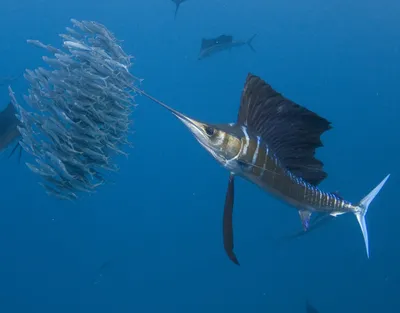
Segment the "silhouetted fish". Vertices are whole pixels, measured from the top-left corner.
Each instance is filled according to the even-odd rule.
[[[306,313],[319,313],[319,311],[314,308],[307,299],[306,304]]]
[[[224,248],[229,257],[234,263],[239,264],[233,249],[233,238],[232,217],[234,198],[234,176],[241,176],[294,207],[298,210],[304,229],[308,229],[310,217],[313,212],[318,212],[335,216],[347,213],[352,213],[356,216],[363,234],[367,254],[369,258],[368,236],[365,217],[370,204],[388,179],[390,174],[385,177],[370,193],[359,202],[355,204],[337,196],[336,193],[322,191],[317,185],[328,176],[323,169],[323,163],[314,156],[317,148],[322,146],[320,136],[331,127],[328,120],[282,96],[269,85],[257,76],[248,74],[242,94],[237,122],[228,124],[211,124],[195,120],[173,109],[146,93],[142,93],[168,110],[180,120],[190,131],[201,145],[221,164],[230,172],[223,219]],[[249,205],[254,205],[249,198]]]
[[[176,7],[175,12],[174,19],[176,19],[179,8],[181,4],[182,3],[188,0],[171,0],[175,3]]]
[[[252,41],[256,35],[255,33],[251,38],[246,41],[234,41],[233,36],[229,35],[221,35],[215,38],[207,39],[202,39],[201,47],[198,59],[200,60],[219,52],[233,48],[242,46],[246,44],[250,47],[253,52],[256,52],[252,45]]]
[[[10,102],[4,110],[0,112],[0,151],[4,151],[11,143],[16,141],[21,135],[18,129],[20,123],[16,116],[16,109]],[[11,152],[9,157],[14,153],[17,147],[20,147],[19,161],[21,157],[22,149],[19,145],[19,143],[17,143]]]
[[[122,251],[122,253],[117,255],[115,255],[109,259],[103,262],[101,266],[97,269],[96,276],[92,281],[92,284],[96,285],[100,283],[107,275],[112,274],[109,272],[112,272],[113,268],[116,268],[122,266],[121,262],[127,261],[125,260],[131,256],[131,255],[129,250],[125,251]]]
[[[103,263],[97,271],[96,277],[95,278],[92,282],[93,285],[97,285],[98,284],[104,279],[104,275],[107,270],[111,267],[112,263],[111,259]]]

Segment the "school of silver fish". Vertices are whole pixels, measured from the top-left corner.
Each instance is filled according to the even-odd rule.
[[[67,34],[60,34],[65,50],[46,45],[36,39],[27,42],[48,51],[53,57],[43,56],[43,60],[49,65],[50,69],[40,67],[33,70],[27,69],[24,76],[31,86],[23,99],[30,106],[29,110],[19,104],[11,87],[9,87],[10,98],[17,111],[17,117],[21,124],[18,128],[22,137],[19,143],[25,151],[34,157],[35,163],[26,162],[27,166],[44,180],[40,184],[44,187],[48,194],[61,199],[73,200],[78,198],[78,192],[91,193],[99,186],[107,182],[106,173],[118,171],[118,166],[113,160],[114,156],[119,154],[128,155],[124,150],[124,146],[130,146],[129,138],[131,122],[131,114],[135,106],[134,95],[134,86],[142,81],[130,74],[131,58],[122,49],[119,42],[105,26],[96,22],[71,20],[74,28],[66,27]]]

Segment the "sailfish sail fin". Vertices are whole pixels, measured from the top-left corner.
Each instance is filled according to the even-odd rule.
[[[281,162],[284,167],[296,176],[301,178],[313,185],[317,185],[328,176],[323,169],[323,163],[319,160],[315,158],[315,152],[317,148],[323,146],[320,137],[323,133],[331,128],[329,121],[304,107],[297,104],[286,98],[276,91],[268,84],[259,77],[249,73],[247,77],[241,99],[240,109],[238,115],[238,123],[246,127],[254,133],[257,133],[268,145]]]

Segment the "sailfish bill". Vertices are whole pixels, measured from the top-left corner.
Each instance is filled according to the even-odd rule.
[[[235,264],[240,265],[234,252],[232,219],[233,215],[234,193],[234,176],[239,176],[255,184],[267,192],[297,209],[304,229],[307,231],[312,213],[317,212],[334,216],[352,212],[356,217],[363,234],[367,256],[369,257],[368,233],[365,219],[369,206],[386,182],[390,175],[386,176],[381,183],[358,203],[353,203],[344,199],[335,192],[325,192],[317,186],[328,176],[323,167],[323,163],[314,156],[317,148],[322,146],[321,135],[331,128],[331,123],[326,119],[286,98],[276,91],[268,84],[260,78],[252,74],[248,74],[242,94],[236,123],[224,124],[211,124],[195,120],[175,110],[141,90],[136,91],[156,102],[168,110],[180,120],[190,131],[203,148],[207,150],[230,174],[224,209],[223,222],[224,247],[228,256]]]

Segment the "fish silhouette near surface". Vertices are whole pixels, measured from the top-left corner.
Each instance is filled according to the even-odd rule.
[[[0,153],[10,146],[9,145],[17,140],[21,135],[17,127],[21,125],[15,114],[17,113],[15,107],[10,102],[5,109],[0,112]],[[18,142],[17,142],[10,154],[9,157],[11,157],[18,147],[20,148],[19,153],[19,161],[22,153],[22,149]]]
[[[304,107],[299,105],[284,97],[260,78],[252,74],[248,74],[241,97],[240,106],[236,122],[228,124],[211,124],[193,119],[171,108],[143,91],[141,93],[156,102],[168,110],[180,120],[194,136],[203,148],[207,151],[230,173],[223,216],[223,241],[225,250],[228,256],[235,264],[239,265],[234,249],[232,218],[234,201],[234,176],[240,176],[255,184],[267,192],[297,209],[304,229],[308,230],[310,218],[313,212],[317,212],[336,216],[347,213],[353,213],[356,217],[363,234],[367,256],[369,257],[368,233],[365,218],[370,204],[388,179],[390,174],[385,177],[375,188],[358,203],[352,203],[339,196],[334,192],[325,192],[317,186],[327,177],[321,161],[315,158],[315,152],[317,148],[322,146],[321,135],[331,128],[329,121]]]
[[[306,313],[319,313],[319,312],[315,307],[311,305],[311,304],[307,299],[306,304]]]
[[[96,276],[92,281],[93,286],[94,285],[97,285],[101,283],[101,282],[104,278],[105,272],[109,270],[110,270],[111,264],[112,266],[112,261],[110,260],[104,261],[97,271]]]
[[[237,41],[233,40],[233,36],[229,35],[221,35],[215,38],[207,39],[202,39],[201,47],[198,59],[200,60],[215,54],[222,51],[229,50],[235,47],[239,47],[247,44],[254,53],[255,51],[254,47],[252,46],[252,42],[256,35],[255,33],[251,38],[245,41]]]
[[[175,3],[176,7],[175,10],[174,19],[176,19],[178,11],[180,7],[180,6],[182,3],[188,1],[186,0],[171,0]]]

